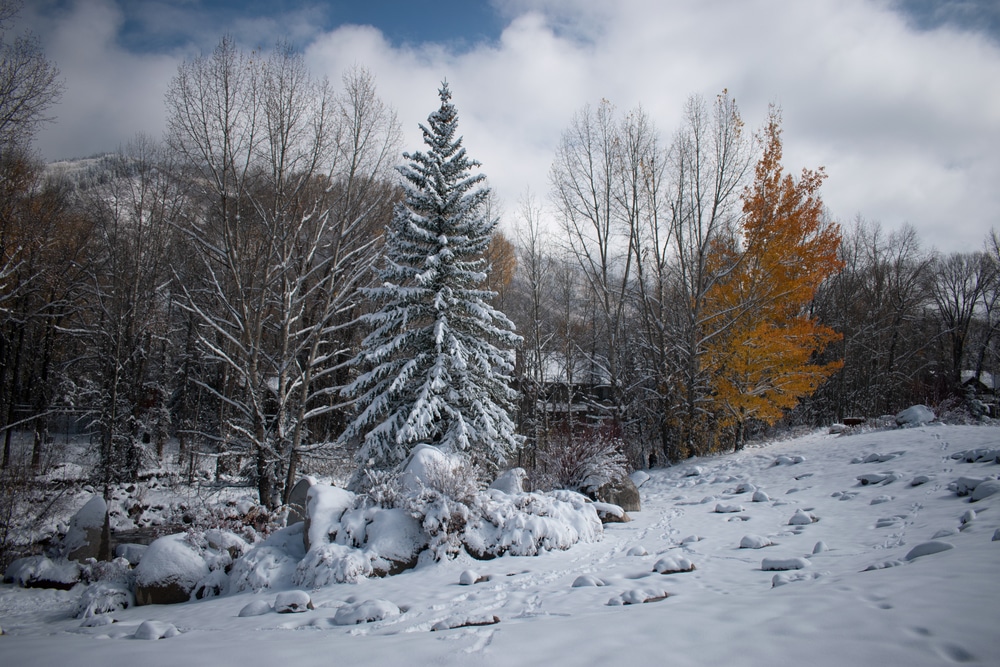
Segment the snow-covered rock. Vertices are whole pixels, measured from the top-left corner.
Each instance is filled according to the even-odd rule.
[[[577,577],[572,584],[572,587],[576,588],[587,587],[601,587],[606,586],[606,582],[603,580],[591,574],[584,574]]]
[[[274,611],[278,613],[302,613],[311,610],[315,608],[310,596],[307,592],[300,590],[291,590],[277,593],[273,606]]]
[[[133,636],[135,639],[146,640],[156,640],[174,637],[181,634],[173,624],[167,622],[147,620],[141,623],[136,630]]]
[[[199,583],[208,578],[210,571],[208,564],[197,547],[191,544],[183,534],[163,536],[156,540],[148,547],[135,571],[135,599],[137,605],[178,603],[188,601]]]
[[[659,601],[667,598],[669,593],[659,588],[646,587],[642,588],[631,589],[611,598],[607,603],[608,606],[631,605]]]
[[[330,531],[337,525],[345,511],[353,506],[355,502],[355,494],[349,491],[332,486],[322,485],[311,485],[307,491],[306,512],[304,523],[303,539],[306,552],[315,545],[323,545],[328,543]]]
[[[95,493],[72,518],[63,545],[64,552],[68,559],[81,562],[88,558],[93,558],[99,560],[107,560],[110,556],[109,533],[106,526],[108,509],[107,504],[101,495]]]
[[[971,493],[970,498],[970,502],[976,502],[1000,492],[1000,480],[992,479],[984,481],[976,486]]]
[[[896,424],[901,427],[913,427],[922,425],[933,421],[936,417],[933,411],[925,405],[914,405],[898,413],[895,417]]]
[[[5,572],[3,582],[12,583],[25,588],[49,588],[63,590],[69,590],[81,580],[82,571],[78,563],[64,559],[52,560],[44,556],[30,556],[14,560]]]
[[[920,544],[914,547],[904,556],[904,560],[911,561],[921,557],[953,549],[955,547],[951,543],[940,541],[928,541]]]
[[[745,508],[741,505],[735,504],[726,504],[720,503],[715,506],[714,513],[737,513],[744,512]]]
[[[456,615],[450,616],[437,622],[431,627],[431,631],[442,631],[452,629],[484,626],[497,624],[501,621],[498,616],[487,613],[478,613],[480,614],[460,615]]]
[[[768,571],[773,571],[796,570],[807,568],[810,564],[807,559],[799,557],[791,558],[764,558],[761,563],[761,570]]]
[[[740,549],[758,549],[774,545],[773,543],[769,538],[758,535],[745,535],[740,542]]]
[[[694,570],[695,566],[690,560],[685,557],[679,556],[665,556],[656,561],[653,567],[653,571],[662,574],[672,574],[677,573],[690,572]]]
[[[239,617],[251,617],[263,615],[272,612],[274,607],[265,600],[259,599],[251,602],[242,607],[238,614]]]
[[[380,576],[396,574],[416,566],[419,554],[427,547],[428,539],[422,528],[421,523],[403,509],[395,508],[378,510],[372,513],[371,520],[365,528],[365,542],[364,551],[370,559],[374,573]]]
[[[383,620],[398,617],[401,613],[399,607],[391,602],[383,599],[372,599],[345,605],[337,609],[333,620],[336,625],[352,625]]]
[[[623,476],[614,478],[598,487],[593,493],[594,500],[619,506],[626,512],[634,512],[641,511],[641,503],[638,488],[630,477]]]
[[[641,488],[651,477],[648,473],[642,470],[636,470],[630,474],[630,478],[637,488]]]
[[[527,477],[527,473],[524,468],[516,467],[502,473],[499,477],[491,483],[490,488],[501,491],[510,495],[519,494],[524,492],[524,482]]]
[[[808,525],[817,521],[818,519],[812,514],[801,509],[798,509],[788,521],[788,525],[799,526],[804,525]]]

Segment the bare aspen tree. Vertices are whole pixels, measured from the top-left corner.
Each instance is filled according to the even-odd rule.
[[[672,229],[674,298],[679,307],[673,322],[673,362],[675,366],[672,438],[666,453],[671,458],[706,452],[711,447],[708,409],[709,380],[704,364],[706,345],[714,333],[708,322],[711,316],[706,310],[706,298],[716,279],[708,267],[712,242],[731,231],[738,212],[739,198],[754,160],[736,102],[724,91],[716,99],[711,112],[702,97],[693,96],[686,103],[684,125],[676,135],[670,150],[670,213]]]
[[[347,74],[339,96],[326,81],[315,80],[306,70],[301,56],[280,45],[266,57],[241,53],[225,38],[212,56],[181,65],[168,99],[170,142],[195,169],[192,185],[205,187],[204,207],[186,230],[202,259],[205,280],[199,285],[187,285],[187,305],[199,320],[198,343],[217,364],[218,376],[205,384],[218,404],[217,431],[220,452],[251,456],[261,502],[274,507],[291,487],[300,454],[317,447],[307,426],[338,407],[332,398],[344,378],[338,376],[350,349],[349,330],[356,288],[365,277],[393,191],[385,177],[400,133],[393,113],[376,96],[372,76],[360,69]]]

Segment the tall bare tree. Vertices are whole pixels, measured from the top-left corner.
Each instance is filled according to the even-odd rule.
[[[395,191],[385,181],[400,133],[394,113],[377,98],[372,76],[361,69],[346,74],[343,93],[336,94],[326,80],[316,80],[306,70],[302,56],[279,44],[264,60],[240,52],[230,38],[224,38],[213,54],[181,65],[168,96],[170,143],[192,166],[191,186],[203,188],[204,206],[186,229],[202,261],[205,278],[200,285],[187,285],[187,305],[199,320],[198,342],[217,366],[217,376],[204,387],[215,397],[218,409],[215,425],[219,454],[251,455],[261,502],[274,507],[290,487],[299,455],[308,447],[310,422],[336,409],[335,394],[350,343],[350,312],[356,304],[355,288],[366,278],[380,229]]]

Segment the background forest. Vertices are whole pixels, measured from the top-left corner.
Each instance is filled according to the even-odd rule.
[[[180,460],[192,474],[211,459],[218,482],[256,485],[262,505],[280,506],[299,473],[343,466],[355,452],[336,442],[353,416],[351,398],[340,391],[356,378],[361,316],[371,310],[360,289],[371,286],[393,207],[399,200],[400,125],[363,67],[346,72],[337,85],[308,72],[300,55],[280,45],[266,54],[243,52],[226,37],[212,53],[181,65],[167,94],[168,130],[163,140],[139,136],[115,153],[69,163],[41,165],[30,152],[32,132],[59,91],[57,72],[30,41],[5,44],[2,76],[18,85],[0,86],[0,421],[5,490],[47,466],[60,437],[87,435],[97,458],[95,486],[133,481],[176,438]],[[851,418],[872,418],[923,402],[974,420],[988,413],[998,359],[1000,237],[990,233],[981,249],[944,256],[923,247],[912,229],[887,230],[859,216],[843,225],[821,204],[822,169],[790,175],[782,168],[781,111],[772,109],[760,130],[746,129],[735,100],[725,92],[711,101],[692,96],[684,105],[684,123],[665,135],[640,108],[621,114],[609,101],[579,111],[563,134],[551,168],[551,192],[542,200],[527,192],[512,211],[491,205],[503,228],[487,251],[494,307],[510,316],[523,339],[514,373],[521,400],[514,418],[524,441],[516,462],[534,474],[573,477],[573,462],[595,453],[633,469],[734,448],[774,427],[814,426]]]

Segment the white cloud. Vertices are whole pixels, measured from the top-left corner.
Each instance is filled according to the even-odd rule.
[[[336,80],[345,68],[360,63],[375,73],[380,93],[398,109],[408,150],[421,149],[418,126],[437,105],[436,88],[445,76],[451,83],[467,146],[511,209],[526,187],[545,194],[554,148],[575,111],[606,97],[624,111],[640,103],[668,140],[677,126],[685,100],[694,92],[710,99],[724,87],[736,98],[751,129],[764,121],[768,102],[777,102],[784,110],[785,166],[792,172],[824,165],[830,175],[821,192],[834,217],[847,221],[859,213],[891,228],[910,221],[926,244],[945,250],[975,250],[991,226],[1000,226],[1000,154],[1000,87],[1000,46],[986,37],[946,27],[919,32],[884,2],[864,0],[626,1],[611,3],[580,3],[567,0],[501,0],[494,4],[510,20],[499,41],[456,53],[436,45],[392,47],[375,28],[345,27],[314,37],[306,53],[313,70]],[[50,158],[113,148],[138,128],[158,134],[162,124],[163,94],[182,54],[136,56],[125,52],[114,41],[122,17],[111,0],[79,0],[71,13],[58,16],[47,48],[66,76],[68,91],[58,113],[61,122],[47,131],[39,144]],[[269,23],[248,21],[239,31],[246,41],[275,30]],[[299,13],[281,28],[301,36],[310,34]],[[219,26],[215,39],[231,26]]]

